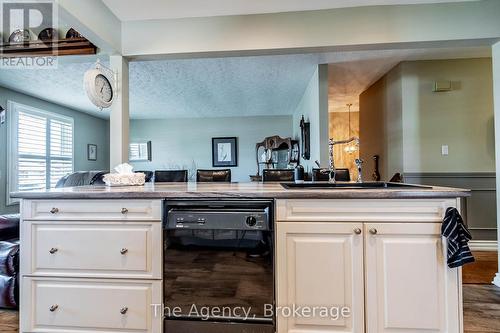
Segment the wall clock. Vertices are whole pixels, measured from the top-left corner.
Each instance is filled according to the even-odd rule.
[[[112,104],[113,100],[115,96],[114,87],[114,78],[111,78],[108,72],[111,72],[111,70],[104,68],[98,61],[95,68],[87,71],[84,76],[84,87],[88,97],[90,101],[100,109],[109,108]]]

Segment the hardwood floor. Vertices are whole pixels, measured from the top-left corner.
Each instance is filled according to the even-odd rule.
[[[474,263],[468,264],[463,267],[462,271],[463,283],[466,284],[491,284],[493,278],[498,271],[498,256],[496,251],[474,251],[473,254],[476,260]]]
[[[464,321],[465,333],[478,333],[482,332],[495,333],[500,333],[500,288],[493,285],[468,284],[463,286],[464,312]]]
[[[492,278],[497,271],[497,252],[475,252],[476,263],[467,265],[463,269],[463,282],[464,280],[463,290],[464,326],[465,330],[464,333],[500,333],[500,288],[491,284]],[[18,315],[17,311],[5,310],[0,310],[0,333],[18,333]]]
[[[462,268],[463,291],[464,321],[465,333],[478,333],[483,332],[496,333],[500,333],[500,289],[490,283],[498,270],[498,255],[496,251],[477,251],[472,253],[476,260],[474,263],[466,265]]]
[[[0,332],[5,333],[17,333],[18,331],[18,313],[17,311],[7,310],[1,310],[0,308]]]

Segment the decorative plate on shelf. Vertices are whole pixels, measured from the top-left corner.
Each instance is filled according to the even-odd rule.
[[[38,39],[44,41],[57,40],[58,38],[58,32],[56,29],[52,28],[46,28],[41,31],[38,36]]]
[[[72,28],[71,28],[67,31],[66,36],[67,39],[78,38],[85,38],[81,34],[74,29]]]
[[[31,39],[31,34],[29,30],[27,29],[17,29],[10,35],[9,40],[8,38],[9,43],[25,43],[30,41]]]

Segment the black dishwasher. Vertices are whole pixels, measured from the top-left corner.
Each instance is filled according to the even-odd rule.
[[[207,332],[228,333],[274,333],[274,267],[273,200],[239,199],[216,200],[206,199],[185,200],[164,200],[164,333],[203,333]]]

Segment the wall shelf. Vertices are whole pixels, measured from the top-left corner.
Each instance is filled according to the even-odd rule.
[[[75,55],[92,55],[97,53],[97,47],[85,38],[69,38],[71,39],[48,40],[43,41],[39,40],[25,43],[8,43],[0,45],[0,55],[7,57],[38,56],[48,56],[52,55],[56,56]]]

